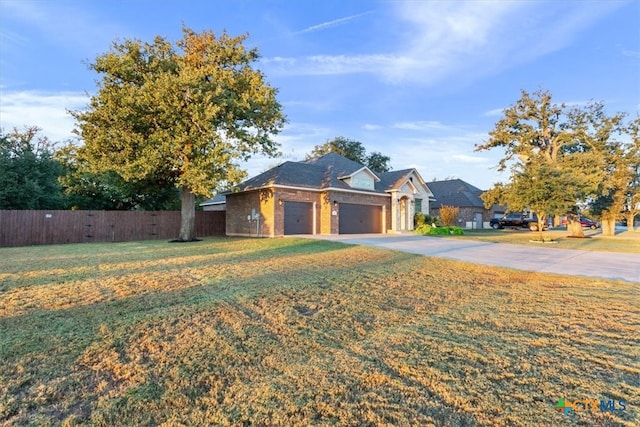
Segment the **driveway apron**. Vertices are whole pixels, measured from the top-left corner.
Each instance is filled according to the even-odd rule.
[[[459,239],[430,237],[413,234],[392,235],[394,234],[378,235],[369,234],[367,235],[318,235],[313,238],[337,241],[348,244],[371,246],[423,255],[453,259],[480,264],[511,268],[519,270],[621,280],[640,283],[640,254],[588,251],[529,246],[472,241]]]

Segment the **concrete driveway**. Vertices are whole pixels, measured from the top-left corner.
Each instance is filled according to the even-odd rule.
[[[586,251],[530,246],[493,243],[458,239],[430,237],[413,234],[368,234],[364,235],[318,235],[313,238],[337,241],[345,243],[378,247],[418,254],[452,259],[487,265],[497,266],[529,271],[622,280],[640,283],[640,254]]]

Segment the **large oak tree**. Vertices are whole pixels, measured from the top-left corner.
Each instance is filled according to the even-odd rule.
[[[490,133],[490,138],[485,144],[477,146],[477,150],[503,149],[505,154],[498,164],[498,170],[512,169],[509,183],[498,184],[482,196],[485,204],[504,203],[511,210],[530,209],[537,213],[540,222],[547,215],[563,215],[572,212],[577,202],[588,200],[600,200],[603,207],[601,211],[606,222],[605,233],[613,234],[613,220],[622,211],[634,178],[634,166],[637,162],[638,146],[624,143],[621,136],[634,126],[624,127],[624,112],[611,115],[606,114],[603,103],[593,102],[581,107],[568,108],[565,104],[554,104],[550,92],[539,91],[532,94],[522,91],[522,96],[515,104],[504,110],[504,116]],[[569,229],[573,236],[584,236],[577,214],[569,214]]]
[[[573,115],[564,104],[555,104],[550,93],[546,91],[539,91],[532,94],[522,91],[520,99],[513,105],[504,110],[504,117],[499,120],[490,134],[490,138],[485,144],[477,146],[476,150],[503,149],[505,154],[498,164],[498,170],[503,171],[510,167],[511,173],[510,181],[505,184],[498,184],[483,195],[483,200],[487,206],[497,203],[506,204],[509,210],[518,211],[529,209],[536,212],[540,223],[538,228],[542,233],[542,223],[547,215],[563,215],[572,210],[578,200],[584,197],[596,180],[597,168],[590,156],[584,155],[575,148],[580,142],[576,137]],[[584,234],[576,217],[570,217],[570,228],[573,235],[580,236]],[[577,174],[578,168],[586,173]],[[567,154],[572,151],[575,155],[571,156]]]
[[[281,105],[276,99],[277,90],[267,83],[263,74],[252,66],[258,58],[258,50],[244,48],[245,36],[232,37],[224,32],[217,37],[210,31],[197,32],[183,27],[183,37],[174,45],[159,35],[150,43],[134,40],[116,41],[109,52],[98,57],[89,67],[101,75],[97,94],[91,98],[88,110],[71,112],[78,124],[77,131],[84,142],[78,153],[93,172],[114,171],[127,181],[143,181],[174,184],[181,192],[182,217],[179,241],[195,240],[195,194],[208,196],[216,189],[226,188],[241,181],[246,175],[239,162],[247,160],[254,153],[277,154],[277,143],[271,138],[281,130],[285,120]]]

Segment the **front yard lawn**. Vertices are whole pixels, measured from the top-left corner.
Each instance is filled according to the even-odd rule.
[[[640,296],[637,284],[516,271],[320,240],[209,238],[197,243],[173,244],[158,241],[115,244],[89,244],[0,249],[0,424],[13,425],[462,425],[638,425],[640,421]],[[554,408],[559,399],[626,400],[625,412],[577,411],[567,415]]]

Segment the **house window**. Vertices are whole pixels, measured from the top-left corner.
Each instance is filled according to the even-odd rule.
[[[415,199],[415,212],[422,212],[422,199]]]

